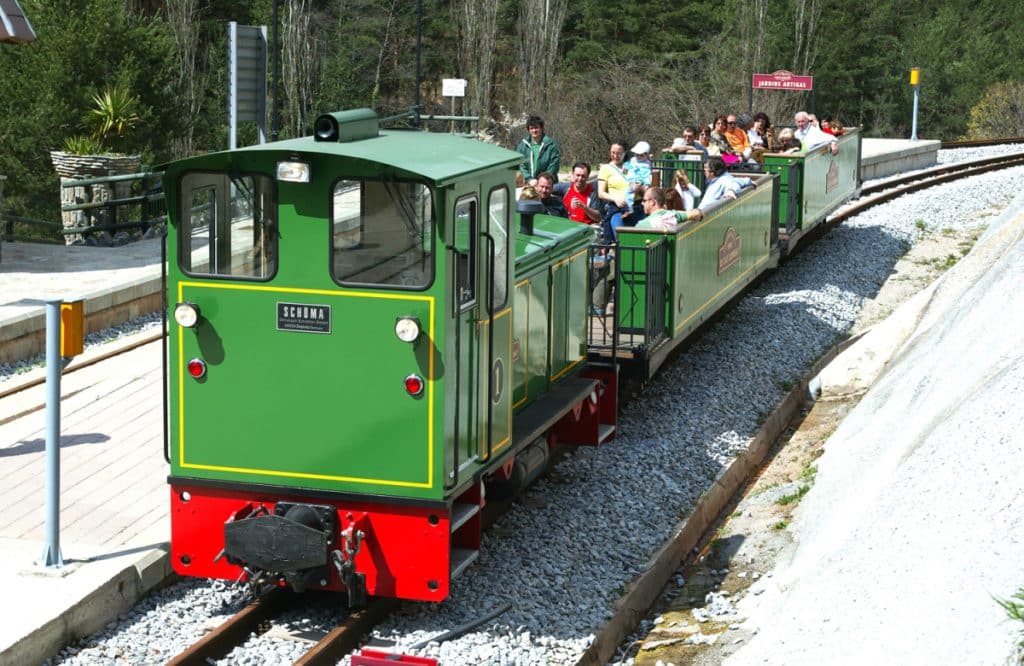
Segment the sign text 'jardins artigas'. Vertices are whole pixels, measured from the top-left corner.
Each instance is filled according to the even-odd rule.
[[[755,89],[767,89],[797,91],[808,91],[813,89],[813,77],[797,75],[787,70],[780,70],[769,74],[759,74],[755,73],[752,78],[752,87]]]

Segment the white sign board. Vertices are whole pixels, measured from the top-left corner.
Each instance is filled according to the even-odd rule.
[[[467,84],[467,80],[463,79],[442,79],[442,95],[448,97],[464,97]]]

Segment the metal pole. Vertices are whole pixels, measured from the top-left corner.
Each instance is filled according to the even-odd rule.
[[[421,61],[422,39],[422,0],[417,0],[417,7],[416,58],[416,80],[415,105],[413,123],[415,128],[420,129],[421,100],[420,96],[421,80]]]
[[[238,39],[237,22],[231,21],[228,26],[228,81],[229,85],[228,98],[229,132],[228,143],[228,150],[234,150],[237,146],[237,118],[238,114],[237,67]]]
[[[918,109],[919,97],[919,85],[915,85],[914,88],[913,109],[912,126],[910,141],[918,141],[917,130]]]
[[[64,565],[59,544],[59,538],[60,424],[60,380],[63,367],[60,344],[61,328],[61,300],[46,300],[46,433],[45,526],[46,542],[41,560],[48,567],[60,567]]]

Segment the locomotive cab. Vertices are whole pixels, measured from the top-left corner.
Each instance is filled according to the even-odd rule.
[[[507,389],[512,327],[509,302],[512,175],[519,154],[456,136],[379,130],[374,112],[362,110],[322,116],[313,136],[192,158],[168,165],[164,176],[169,208],[168,257],[167,456],[171,464],[172,559],[179,574],[236,579],[245,577],[350,591],[356,601],[366,594],[426,600],[445,599],[451,575],[470,562],[479,543],[480,469],[511,433],[511,391]]]

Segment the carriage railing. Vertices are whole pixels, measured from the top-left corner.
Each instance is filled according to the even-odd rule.
[[[593,245],[590,250],[591,312],[588,340],[590,351],[604,355],[615,355],[621,352],[642,355],[666,337],[667,247],[664,239],[641,247],[621,247],[617,245]],[[612,292],[608,305],[602,313],[599,301],[595,305],[595,295],[601,293],[602,286],[609,283]]]
[[[652,173],[658,174],[658,184],[664,188],[671,187],[675,170],[682,170],[686,173],[690,183],[703,190],[705,189],[705,176],[703,167],[706,157],[703,153],[693,152],[676,154],[671,152],[663,152],[659,158],[652,160]]]

